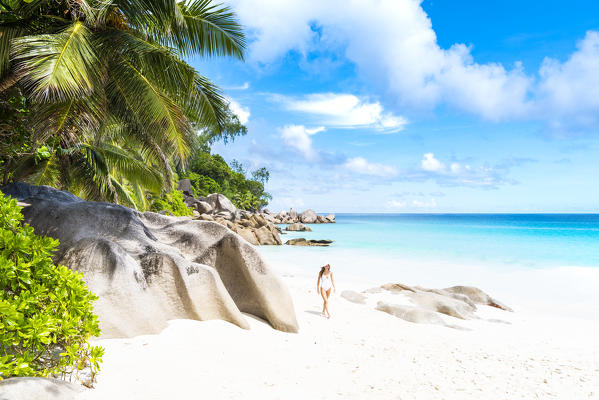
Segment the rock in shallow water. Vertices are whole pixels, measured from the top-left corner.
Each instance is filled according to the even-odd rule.
[[[26,222],[33,226],[37,234],[60,239],[60,246],[55,258],[58,262],[83,273],[90,290],[99,296],[94,308],[99,317],[103,337],[126,337],[159,332],[166,326],[168,320],[181,318],[202,320],[223,319],[244,328],[249,327],[242,311],[266,320],[276,329],[288,332],[298,332],[298,327],[292,300],[287,290],[267,266],[255,249],[240,236],[217,223],[165,216],[149,212],[143,213],[115,204],[85,201],[71,194],[48,187],[17,183],[2,188],[3,192],[27,204],[23,211]]]
[[[286,227],[285,228],[286,231],[312,231],[311,228],[301,223],[295,223],[291,224]]]
[[[304,238],[298,238],[296,239],[291,239],[284,243],[287,245],[304,246],[329,246],[334,241],[330,240],[307,240]]]

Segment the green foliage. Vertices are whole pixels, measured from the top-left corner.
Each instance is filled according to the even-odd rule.
[[[185,177],[191,181],[192,187],[194,197],[205,197],[213,193],[220,193],[222,190],[219,184],[215,180],[208,176],[204,175],[200,175],[194,172],[188,172]]]
[[[175,0],[130,1],[118,0],[55,1],[37,0],[30,2],[8,0],[0,2],[0,112],[6,124],[0,123],[0,172],[3,183],[14,180],[26,180],[32,183],[52,185],[91,200],[107,200],[145,209],[148,192],[156,195],[172,187],[172,165],[184,164],[197,140],[208,144],[220,139],[226,141],[247,132],[231,112],[220,89],[183,60],[190,56],[229,56],[243,60],[246,37],[230,8],[204,0],[179,1]],[[38,152],[43,145],[48,151]],[[198,140],[196,131],[203,132]]]
[[[176,190],[172,190],[171,192],[164,195],[160,198],[154,200],[151,206],[151,211],[158,212],[163,211],[167,211],[171,213],[176,216],[187,216],[192,214],[193,210],[186,205],[183,201],[183,192]]]
[[[190,179],[195,197],[206,196],[212,193],[220,193],[228,197],[237,208],[249,210],[263,208],[272,197],[264,190],[264,183],[268,180],[269,172],[263,167],[252,174],[259,179],[246,179],[244,165],[233,159],[230,167],[220,155],[198,150],[191,159],[187,170],[180,174],[181,178]]]
[[[13,376],[56,376],[65,377],[74,374],[79,378],[79,371],[90,367],[92,383],[100,366],[103,348],[89,345],[89,338],[100,334],[97,316],[93,314],[92,302],[98,299],[88,289],[80,274],[66,267],[52,263],[52,254],[58,245],[58,241],[48,237],[36,236],[31,226],[22,223],[23,217],[15,200],[1,195],[0,203],[0,380]]]
[[[33,138],[33,130],[28,121],[30,117],[30,106],[29,102],[20,89],[13,87],[0,92],[0,163],[1,183],[5,184],[13,178],[15,168],[19,160],[26,156],[30,156],[35,152],[32,150]]]
[[[247,134],[247,128],[239,120],[238,116],[232,112],[229,106],[226,107],[224,123],[220,129],[208,128],[204,129],[200,129],[199,144],[206,147],[205,151],[211,145],[220,140],[222,140],[226,145],[230,140],[232,143],[237,136],[243,136]]]
[[[263,184],[264,185],[269,181],[270,177],[270,172],[264,167],[262,167],[252,172],[252,176],[253,180],[257,181]]]

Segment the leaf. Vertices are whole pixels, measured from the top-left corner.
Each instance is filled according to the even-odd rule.
[[[50,101],[76,99],[90,92],[98,81],[100,73],[100,64],[91,43],[91,32],[82,22],[77,21],[60,33],[25,36],[13,40],[12,59],[15,63],[15,69],[28,93],[35,99],[39,101]]]

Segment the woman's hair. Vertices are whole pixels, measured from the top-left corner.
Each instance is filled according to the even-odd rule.
[[[318,278],[321,278],[327,266],[329,266],[329,270],[330,268],[330,264],[327,264],[323,266],[320,271],[318,276],[320,277]]]

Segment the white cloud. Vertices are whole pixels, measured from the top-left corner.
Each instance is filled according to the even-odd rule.
[[[411,200],[402,200],[394,199],[387,202],[387,208],[396,209],[429,209],[437,207],[437,201],[433,198],[426,200],[415,199]]]
[[[427,153],[422,157],[424,157],[421,162],[421,168],[427,171],[437,172],[442,171],[445,169],[445,165],[435,158],[434,154],[432,153]]]
[[[552,128],[557,129],[576,129],[599,126],[599,32],[588,31],[583,40],[578,43],[576,51],[563,64],[554,59],[546,58],[543,62],[540,72],[541,79],[537,94],[540,99],[539,109],[538,113],[549,120]]]
[[[407,203],[406,201],[400,200],[391,200],[387,202],[387,207],[392,208],[402,208],[406,207]]]
[[[241,85],[237,86],[226,87],[226,89],[231,90],[245,90],[249,89],[250,85],[250,83],[249,82],[245,82]]]
[[[501,184],[510,183],[502,176],[508,171],[511,166],[518,165],[514,162],[501,164],[494,168],[486,166],[473,167],[467,164],[461,164],[457,162],[453,162],[448,166],[444,163],[435,157],[434,153],[425,153],[421,161],[419,170],[406,174],[406,179],[411,180],[423,180],[432,179],[436,180],[439,184],[451,186],[463,186],[487,188],[494,188]]]
[[[445,48],[440,47],[431,20],[420,5],[420,0],[254,0],[231,0],[242,23],[249,29],[249,60],[258,63],[272,63],[283,58],[290,50],[305,54],[312,50],[323,50],[340,54],[355,65],[358,73],[374,91],[381,95],[389,95],[402,105],[428,109],[444,104],[491,120],[522,119],[543,121],[558,129],[573,125],[580,128],[599,127],[599,41],[599,33],[590,31],[578,45],[577,49],[564,63],[547,58],[538,72],[526,74],[520,63],[508,66],[497,63],[477,63],[472,55],[472,46],[457,43]],[[366,108],[361,110],[367,116],[376,111]]]
[[[238,117],[241,124],[246,124],[249,120],[250,114],[250,110],[248,107],[244,107],[236,101],[232,99],[229,99],[229,106],[232,112]]]
[[[302,112],[322,117],[322,123],[338,127],[350,128],[371,127],[384,132],[396,132],[402,130],[407,121],[404,117],[394,115],[389,112],[385,112],[383,106],[378,102],[369,102],[354,95],[350,94],[320,93],[307,95],[301,98],[294,98],[278,95],[274,97],[275,101],[280,101],[284,107],[290,110]]]
[[[317,152],[313,149],[311,136],[326,129],[324,127],[320,127],[309,129],[302,125],[285,125],[280,131],[281,137],[287,146],[299,152],[306,160],[315,160],[317,157]]]
[[[508,70],[500,64],[479,64],[473,61],[470,47],[459,43],[443,50],[439,45],[430,20],[417,0],[332,0],[324,2],[319,0],[294,0],[282,2],[278,0],[234,0],[234,4],[242,23],[250,28],[250,59],[257,62],[268,63],[275,61],[292,49],[305,54],[309,49],[322,48],[344,52],[345,57],[356,65],[360,74],[378,85],[379,89],[390,91],[402,104],[431,107],[445,101],[458,107],[491,119],[496,119],[515,113],[524,113],[527,106],[526,97],[531,81],[523,72],[519,64]],[[320,36],[310,28],[315,25],[322,29]]]
[[[353,172],[364,175],[383,177],[392,177],[397,175],[398,173],[397,169],[391,166],[386,165],[377,163],[372,163],[361,157],[355,157],[347,160],[344,165],[347,169]]]

